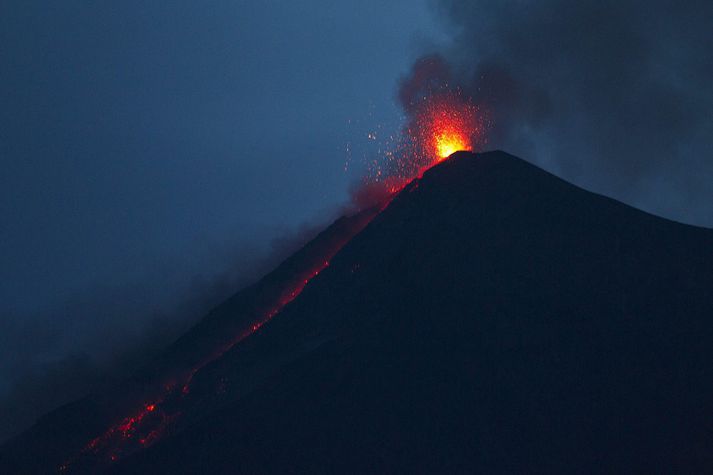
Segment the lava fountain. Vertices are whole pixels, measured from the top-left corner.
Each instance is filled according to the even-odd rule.
[[[458,92],[448,92],[424,98],[417,106],[415,115],[407,130],[416,150],[412,151],[421,155],[429,162],[425,166],[430,166],[443,160],[457,151],[472,151],[475,143],[480,141],[482,137],[483,127],[478,107],[462,97]]]
[[[392,193],[398,192],[411,180],[421,176],[424,171],[444,160],[457,151],[475,151],[485,145],[486,119],[481,109],[468,98],[464,97],[459,89],[451,89],[444,86],[438,90],[420,94],[406,109],[407,113],[407,121],[400,138],[390,145],[383,158],[375,163],[366,181],[383,184]]]

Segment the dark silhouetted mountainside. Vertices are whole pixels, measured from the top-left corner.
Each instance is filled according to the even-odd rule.
[[[503,152],[476,154],[459,152],[407,186],[381,212],[371,211],[339,221],[261,282],[237,294],[114,394],[93,397],[49,414],[30,431],[6,444],[0,452],[0,472],[50,472],[63,465],[66,472],[160,473],[467,472],[495,473],[712,472],[713,464],[713,231],[668,221],[580,189]],[[102,438],[102,432],[144,401],[159,401],[136,422]],[[171,394],[151,398],[163,385]],[[170,385],[187,380],[180,391]]]

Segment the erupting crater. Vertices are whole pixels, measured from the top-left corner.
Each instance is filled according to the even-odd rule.
[[[459,89],[444,88],[419,96],[415,102],[410,103],[407,109],[409,119],[401,135],[400,141],[384,156],[384,160],[376,164],[369,179],[386,185],[392,193],[400,190],[411,180],[420,176],[428,169],[459,151],[476,151],[485,145],[486,114],[469,98],[463,96]],[[398,186],[394,186],[393,182],[398,182]]]
[[[424,141],[437,162],[441,161],[458,151],[472,151],[473,147],[472,135],[478,131],[475,127],[477,110],[472,106],[468,104],[451,105],[445,104],[434,104],[431,109],[427,111],[426,116],[422,118],[427,136]]]

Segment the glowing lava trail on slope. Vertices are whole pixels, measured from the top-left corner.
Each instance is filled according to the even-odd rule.
[[[351,238],[365,227],[378,212],[378,208],[363,211],[350,218],[342,218],[347,222],[336,235],[310,251],[312,264],[298,265],[293,274],[274,291],[275,298],[274,303],[262,309],[249,325],[237,332],[228,344],[214,350],[188,372],[162,385],[156,396],[147,398],[134,413],[124,418],[87,443],[80,453],[64,462],[58,469],[60,473],[89,470],[96,471],[129,455],[152,445],[168,432],[176,421],[180,418],[195,375],[210,363],[217,360],[237,344],[254,334],[264,325],[281,312],[284,307],[297,298],[311,280],[318,275],[329,265],[329,261]]]

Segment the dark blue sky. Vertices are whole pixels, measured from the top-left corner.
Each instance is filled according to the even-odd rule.
[[[432,17],[419,1],[332,2],[328,1],[273,2],[223,1],[130,2],[12,2],[1,8],[2,71],[1,153],[2,301],[5,307],[31,308],[64,299],[94,283],[135,282],[153,274],[158,264],[202,271],[217,250],[244,245],[262,247],[266,240],[308,221],[346,199],[348,186],[360,171],[344,172],[346,142],[360,140],[368,119],[377,123],[396,122],[400,114],[393,100],[396,81],[419,52],[419,44],[433,37]]]

